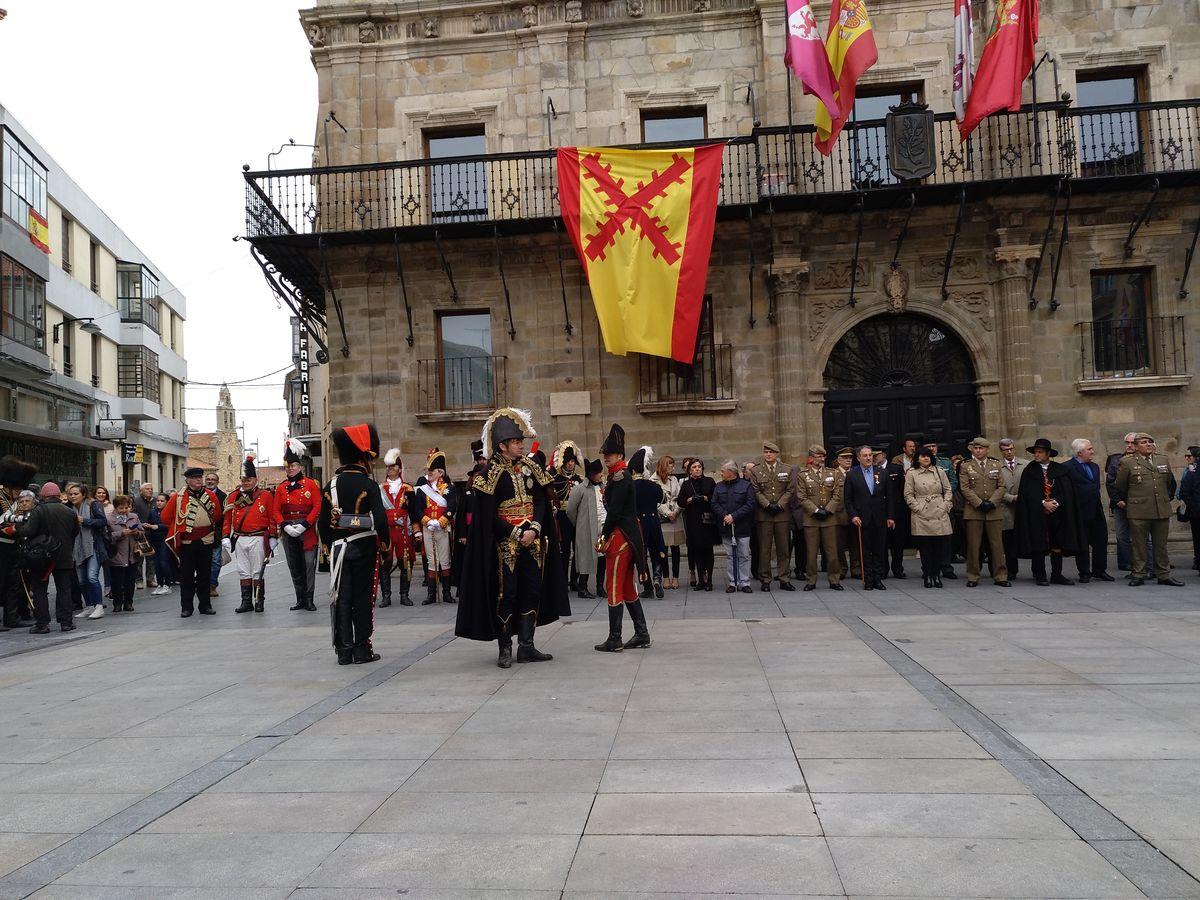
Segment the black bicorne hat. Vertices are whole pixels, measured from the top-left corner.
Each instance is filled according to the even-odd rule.
[[[623,428],[618,424],[614,423],[611,427],[608,435],[604,441],[600,449],[600,454],[617,454],[623,456],[625,455],[625,433]]]
[[[371,459],[378,456],[380,444],[379,434],[372,423],[361,423],[351,426],[335,428],[331,436],[341,463],[347,465]]]
[[[545,453],[540,448],[529,454],[529,458],[536,462],[540,467],[545,468],[547,462]]]
[[[589,460],[584,458],[584,466],[585,476],[590,479],[593,475],[600,474],[603,470],[603,463],[601,459]]]
[[[641,447],[628,459],[628,468],[635,473],[639,475],[643,474],[645,468],[646,456],[646,447]]]
[[[493,448],[509,440],[517,440],[524,439],[525,435],[519,425],[514,419],[507,416],[502,415],[497,417],[492,426],[491,437]]]
[[[478,460],[483,458],[483,444],[482,440],[477,439],[471,442],[471,451],[473,460]]]

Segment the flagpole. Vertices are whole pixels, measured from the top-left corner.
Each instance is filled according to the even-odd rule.
[[[788,186],[795,186],[796,182],[795,171],[795,148],[792,93],[792,73],[785,68],[788,135]]]

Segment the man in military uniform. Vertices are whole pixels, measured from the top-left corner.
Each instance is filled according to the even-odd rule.
[[[381,486],[389,528],[390,551],[381,555],[379,575],[381,594],[380,608],[387,607],[392,603],[391,575],[394,568],[399,570],[400,605],[413,606],[409,593],[412,567],[414,561],[412,527],[409,516],[409,509],[414,487],[403,480],[403,462],[398,448],[391,448],[385,454],[385,479]]]
[[[1114,487],[1117,494],[1124,502],[1129,525],[1132,561],[1132,576],[1129,586],[1142,586],[1147,576],[1147,537],[1152,541],[1154,573],[1159,585],[1182,586],[1182,582],[1171,576],[1167,545],[1170,517],[1173,511],[1172,502],[1176,489],[1176,480],[1166,456],[1154,453],[1154,439],[1143,431],[1135,434],[1135,453],[1122,459]]]
[[[446,455],[435,446],[428,454],[426,475],[412,495],[410,515],[423,549],[427,579],[427,595],[421,605],[430,605],[440,600],[447,603],[456,602],[450,593],[452,530],[457,504],[457,494],[445,477],[447,462]]]
[[[373,610],[380,551],[389,551],[389,527],[381,491],[371,475],[371,462],[379,453],[379,436],[373,424],[365,423],[334,429],[331,436],[341,464],[325,488],[317,531],[330,559],[330,581],[332,638],[339,665],[371,663],[381,658],[372,648]]]
[[[610,652],[649,647],[651,641],[637,586],[639,578],[644,584],[648,577],[645,552],[638,522],[634,482],[625,459],[625,434],[620,425],[614,423],[599,452],[608,475],[603,494],[606,515],[597,547],[604,554],[605,586],[609,616],[609,637],[594,648],[598,651]],[[622,643],[622,627],[624,612],[622,607],[627,607],[636,632],[628,642]]]
[[[840,571],[844,577],[861,577],[861,563],[856,531],[850,523],[844,504],[834,517],[838,539],[838,559]],[[854,464],[855,452],[850,446],[839,449],[836,461],[838,475],[844,485],[844,480]]]
[[[573,572],[572,555],[574,540],[574,527],[566,513],[567,502],[572,489],[583,481],[578,471],[578,465],[583,456],[580,449],[573,441],[565,440],[558,444],[552,454],[552,487],[561,559],[564,572],[567,574],[569,588],[575,585],[577,573]]]
[[[826,453],[823,447],[815,445],[808,449],[813,463],[798,476],[797,495],[805,513],[806,577],[805,591],[815,591],[818,577],[817,554],[819,545],[827,563],[827,576],[830,588],[842,592],[841,577],[842,573],[838,556],[836,515],[843,507],[843,478],[838,469],[825,467]]]
[[[455,635],[473,640],[499,642],[498,667],[510,668],[513,662],[512,639],[514,632],[518,640],[517,663],[549,661],[553,655],[540,652],[534,644],[535,628],[571,614],[565,576],[559,562],[550,476],[537,462],[525,456],[525,440],[536,435],[527,413],[506,407],[493,413],[485,423],[482,436],[483,450],[488,459],[486,470],[472,478],[472,503],[467,516],[470,521]]]
[[[213,490],[204,486],[204,470],[199,467],[191,467],[184,471],[185,487],[170,496],[162,512],[162,519],[168,530],[166,541],[179,563],[181,598],[181,618],[192,617],[197,605],[201,615],[214,615],[208,581],[217,534],[222,524],[224,512],[221,500]]]
[[[1000,462],[989,456],[990,441],[978,436],[969,445],[972,458],[961,462],[959,469],[959,484],[965,503],[963,514],[966,535],[966,586],[971,589],[978,585],[980,578],[980,550],[985,531],[988,541],[988,553],[994,582],[997,586],[1010,587],[1003,544],[1004,500],[1006,489]]]
[[[286,478],[277,485],[275,491],[274,515],[297,600],[290,610],[316,611],[314,598],[316,577],[318,540],[316,526],[321,506],[321,486],[305,473],[302,461],[309,453],[302,441],[290,437],[285,444],[284,457]]]
[[[274,517],[274,496],[260,487],[252,453],[243,461],[240,487],[226,498],[222,546],[231,555],[237,567],[240,583],[241,603],[235,613],[264,612],[263,579],[267,559],[278,543],[277,528]]]
[[[772,580],[772,555],[774,555],[781,590],[794,591],[790,578],[790,515],[788,508],[796,487],[796,473],[793,467],[784,466],[779,460],[779,446],[767,440],[763,445],[763,462],[752,469],[749,476],[757,503],[756,516],[759,550],[759,576],[762,591],[769,591]]]

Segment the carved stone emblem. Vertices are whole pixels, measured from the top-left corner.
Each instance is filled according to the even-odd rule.
[[[699,13],[708,12],[711,8],[711,4],[710,0],[695,0],[694,5],[694,12]]]
[[[924,178],[933,173],[936,167],[936,154],[933,112],[923,103],[907,101],[891,108],[886,120],[886,131],[889,169],[895,177],[906,180]]]
[[[482,12],[476,12],[473,17],[472,22],[472,32],[476,34],[482,34],[488,32],[490,27],[487,19]]]
[[[320,24],[312,23],[307,30],[307,35],[311,46],[316,47],[323,47],[326,41],[324,28]]]
[[[532,28],[538,25],[538,13],[537,6],[533,4],[523,5],[521,11],[525,28]]]
[[[582,0],[567,0],[565,7],[565,20],[569,23],[583,22],[583,7]]]
[[[955,255],[950,274],[949,282],[968,282],[984,280],[983,267],[979,256],[968,252],[960,252]],[[918,279],[920,283],[928,285],[941,285],[945,261],[945,255],[926,255],[919,258]]]
[[[629,16],[633,18],[639,18],[643,16],[645,11],[644,6],[644,0],[626,0],[627,11]]]
[[[985,331],[991,332],[993,328],[990,304],[984,291],[978,290],[963,290],[961,291],[951,291],[949,295],[949,302],[959,307],[976,319],[976,320]]]
[[[814,288],[820,290],[833,290],[850,287],[850,261],[829,261],[814,268],[813,284]],[[871,278],[869,267],[869,263],[860,261],[856,270],[856,286],[865,287],[869,286]]]
[[[903,313],[907,308],[909,285],[909,275],[897,264],[892,266],[884,279],[883,287],[887,302],[889,312],[897,315]]]
[[[378,41],[378,29],[374,22],[367,20],[359,24],[358,29],[359,39],[360,43],[372,43]]]
[[[808,302],[807,306],[810,341],[816,340],[835,311],[843,305],[845,301],[822,298],[813,298]]]
[[[428,17],[423,20],[423,32],[425,38],[438,38],[440,31],[440,20],[432,17]]]

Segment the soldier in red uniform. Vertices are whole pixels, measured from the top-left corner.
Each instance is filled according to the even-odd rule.
[[[223,548],[232,555],[238,569],[241,592],[241,604],[235,612],[264,612],[263,579],[267,557],[276,549],[278,529],[274,516],[274,496],[259,486],[253,454],[247,456],[242,466],[240,488],[226,497]]]
[[[308,454],[304,444],[296,438],[289,438],[286,443],[284,457],[287,477],[276,487],[274,517],[284,549],[296,596],[296,604],[289,609],[315,611],[314,595],[315,589],[318,538],[315,528],[322,504],[320,487],[316,481],[306,475],[302,461]]]
[[[410,508],[410,516],[422,545],[427,567],[427,596],[422,605],[434,604],[439,598],[446,603],[456,602],[450,592],[452,530],[457,504],[457,493],[445,477],[447,463],[445,454],[436,447],[430,451],[427,461],[427,474],[414,492]]]
[[[391,540],[391,549],[380,556],[379,577],[382,595],[381,607],[391,606],[391,574],[394,568],[399,569],[400,596],[399,605],[413,606],[409,595],[411,572],[415,557],[409,508],[414,488],[403,480],[403,462],[398,448],[392,448],[385,453],[386,477],[381,487]]]
[[[203,485],[204,469],[193,467],[184,471],[185,487],[171,495],[162,511],[162,520],[167,526],[167,545],[178,560],[181,592],[181,618],[192,617],[198,599],[199,612],[203,615],[215,614],[211,604],[209,580],[216,540],[224,515],[222,502],[216,493]]]

